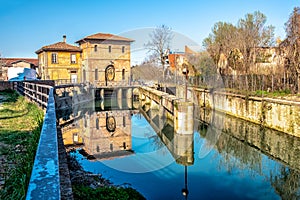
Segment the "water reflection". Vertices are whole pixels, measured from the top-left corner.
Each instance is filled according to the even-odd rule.
[[[184,134],[177,132],[174,124],[179,123],[174,115],[153,102],[149,103],[145,101],[135,102],[128,106],[128,102],[113,101],[99,101],[86,105],[82,105],[70,110],[59,111],[57,116],[63,131],[65,145],[78,145],[99,162],[86,162],[82,164],[88,169],[102,173],[106,170],[110,178],[117,177],[114,182],[129,182],[150,199],[176,199],[180,198],[193,199],[227,199],[300,199],[300,176],[299,172],[300,150],[300,139],[238,119],[219,113],[195,107],[194,112],[193,130]],[[129,168],[141,170],[138,175],[134,175]],[[111,166],[122,166],[127,168],[115,168]],[[178,192],[173,192],[166,194],[166,191],[174,191]]]
[[[300,199],[300,175],[299,171],[300,151],[300,139],[280,132],[262,127],[259,125],[255,124],[229,116],[224,119],[224,125],[215,147],[218,153],[219,161],[218,166],[221,168],[225,168],[228,173],[235,173],[236,168],[240,169],[239,174],[241,176],[250,176],[255,179],[259,176],[263,176],[272,186],[277,194],[283,199]],[[198,131],[204,139],[209,140],[205,135],[205,131],[208,128],[204,125],[207,120],[205,115],[197,119],[201,121]],[[215,118],[222,117],[217,112],[215,114]],[[251,169],[251,174],[245,171]],[[269,159],[277,161],[274,163]]]
[[[154,140],[157,148],[161,148],[165,145],[169,151],[172,155],[176,163],[186,166],[193,165],[194,161],[194,147],[193,140],[194,136],[192,131],[184,131],[184,133],[179,133],[175,130],[174,125],[174,116],[169,112],[156,104],[151,106],[153,107],[150,109],[150,105],[144,102],[141,102],[141,106],[139,111],[144,117],[154,130],[158,134],[153,137],[157,138]]]
[[[100,159],[111,159],[118,157],[126,156],[135,153],[132,151],[131,122],[131,115],[137,111],[129,110],[134,105],[129,105],[130,101],[124,101],[116,99],[112,99],[110,102],[98,101],[85,105],[79,105],[67,110],[58,110],[57,115],[63,134],[64,144],[68,146],[73,146],[82,148],[89,156],[89,158]]]

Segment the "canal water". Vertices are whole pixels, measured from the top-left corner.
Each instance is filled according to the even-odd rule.
[[[77,151],[74,154],[85,170],[101,174],[115,184],[134,187],[148,199],[267,199],[300,199],[300,140],[283,133],[261,127],[261,126],[219,113],[201,109],[195,107],[194,111],[193,132],[185,134],[177,134],[174,127],[178,121],[172,113],[157,106],[141,101],[133,101],[112,99],[104,102],[96,101],[88,105],[82,105],[74,107],[70,110],[59,111],[57,116],[62,128],[65,145],[73,145],[83,150],[91,156],[84,156]]]

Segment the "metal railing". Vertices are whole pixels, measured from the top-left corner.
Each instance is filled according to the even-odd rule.
[[[49,95],[50,89],[53,88],[51,85],[47,85],[33,82],[15,82],[14,85],[14,89],[18,91],[20,94],[24,96],[28,99],[33,102],[36,102],[38,105],[44,109],[47,108]]]

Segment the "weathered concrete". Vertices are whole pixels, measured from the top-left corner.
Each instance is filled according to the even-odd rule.
[[[217,91],[211,92],[207,90],[200,89],[194,88],[190,88],[191,91],[192,89],[194,102],[195,103],[202,107],[211,108],[239,118],[259,124],[264,126],[270,128],[284,132],[295,136],[300,137],[300,102],[288,101],[286,100],[274,99],[262,97],[255,97],[240,95]]]
[[[177,98],[176,96],[160,91],[147,87],[141,87],[140,90],[140,99],[145,100],[147,104],[148,103],[149,103],[152,110],[157,109],[161,106],[166,109],[171,113],[174,115],[174,124],[175,132],[179,134],[193,134],[193,120],[194,116],[193,115],[194,111],[193,106],[193,102],[189,101],[184,100],[186,99],[181,98]]]
[[[32,172],[30,181],[27,193],[26,199],[61,199],[60,188],[59,166],[58,151],[58,144],[57,135],[56,122],[55,103],[53,93],[53,87],[50,90],[47,110],[45,116],[40,138]]]
[[[158,104],[161,105],[170,112],[173,113],[174,111],[174,101],[176,100],[180,100],[180,99],[173,95],[168,95],[170,94],[147,87],[141,87],[139,88],[140,92],[140,99],[145,99],[149,98],[150,100],[154,101]]]

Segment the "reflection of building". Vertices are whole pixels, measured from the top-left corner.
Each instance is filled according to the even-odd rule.
[[[80,134],[80,128],[78,124],[76,123],[71,124],[67,125],[62,128],[63,137],[64,145],[68,146],[71,145],[79,145],[83,143],[83,140]]]
[[[0,79],[1,81],[5,81],[18,76],[18,73],[23,73],[24,71],[24,69],[31,69],[36,70],[38,66],[38,61],[37,59],[29,58],[1,58],[0,61]]]
[[[65,113],[60,112],[61,117],[58,116],[59,123],[62,129],[63,140],[65,145],[69,146],[73,146],[79,145],[85,150],[88,155],[91,155],[98,159],[107,159],[132,154],[131,124],[131,116],[134,111],[126,110],[100,111],[102,112],[91,111],[88,109],[84,109],[77,113],[69,112]]]
[[[129,83],[130,73],[130,44],[133,40],[123,37],[110,34],[98,33],[86,37],[77,41],[77,42],[82,50],[82,73],[83,75],[82,82],[88,82],[92,83],[97,86],[106,85],[126,85]]]
[[[50,45],[44,46],[40,49],[35,52],[38,54],[39,66],[39,74],[41,77],[41,79],[46,79],[57,80],[64,79],[69,81],[75,83],[80,79],[80,72],[81,60],[80,58],[81,50],[79,47],[71,45],[66,43],[66,36],[64,36],[62,42],[58,42]]]
[[[85,117],[83,118],[81,131],[84,143],[84,150],[89,154],[94,156],[99,159],[115,157],[131,154],[132,145],[131,136],[131,111],[127,110],[121,111],[115,110],[117,111],[111,111],[95,112],[91,114],[86,113]]]

